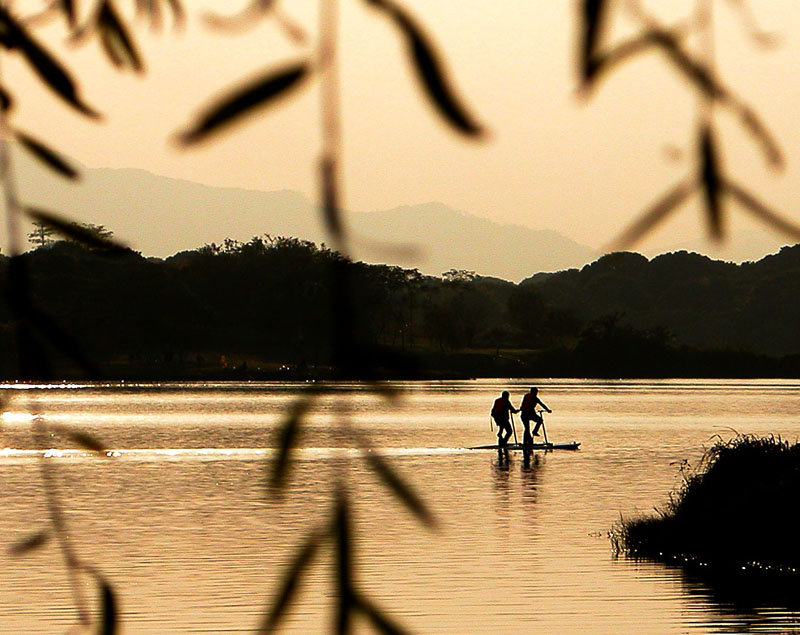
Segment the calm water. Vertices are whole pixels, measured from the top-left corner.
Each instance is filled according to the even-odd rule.
[[[529,383],[490,381],[394,383],[405,392],[395,401],[374,395],[355,384],[338,384],[311,409],[285,501],[277,503],[265,493],[264,480],[275,431],[299,384],[230,384],[75,386],[3,391],[13,396],[2,419],[0,546],[0,633],[62,633],[75,622],[75,613],[58,548],[53,543],[18,559],[5,554],[7,545],[48,525],[37,450],[32,437],[30,412],[41,411],[50,423],[92,433],[115,451],[111,458],[89,456],[55,436],[46,461],[55,470],[77,551],[112,582],[120,597],[124,633],[244,633],[254,630],[287,562],[310,527],[328,517],[333,480],[345,473],[356,500],[359,588],[416,633],[800,633],[800,614],[776,605],[744,611],[718,601],[709,589],[685,579],[679,569],[615,558],[607,534],[620,516],[652,512],[680,483],[679,462],[695,462],[717,434],[728,439],[734,432],[779,435],[794,442],[800,435],[797,381],[706,381],[608,382],[536,380],[543,400],[555,411],[546,420],[550,441],[581,441],[580,452],[539,453],[528,466],[517,454],[505,465],[494,452],[462,449],[494,440],[487,414],[493,399],[507,386],[518,404]],[[342,417],[364,432],[426,499],[440,520],[438,532],[423,528],[368,469],[340,424]],[[283,628],[286,633],[325,632],[331,613],[330,555],[326,551],[315,563]]]

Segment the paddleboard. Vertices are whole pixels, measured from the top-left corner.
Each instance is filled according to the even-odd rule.
[[[527,446],[517,443],[511,443],[504,446],[500,446],[496,444],[490,445],[475,446],[467,449],[474,450],[502,449],[513,450],[552,450],[556,449],[563,450],[577,450],[580,446],[580,442],[573,442],[564,443],[550,443],[538,442]]]

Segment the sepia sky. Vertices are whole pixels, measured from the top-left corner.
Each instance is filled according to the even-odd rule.
[[[341,31],[344,207],[365,212],[434,200],[498,222],[555,230],[590,247],[602,248],[643,209],[693,168],[692,148],[697,95],[659,53],[649,53],[618,68],[587,101],[576,97],[576,2],[515,0],[402,0],[438,45],[459,95],[490,132],[486,141],[464,141],[445,127],[420,91],[405,55],[402,37],[385,17],[360,0],[342,0]],[[56,47],[81,83],[86,100],[106,115],[100,124],[75,116],[37,84],[25,67],[5,56],[3,74],[19,99],[14,122],[89,167],[138,167],[155,173],[210,184],[264,190],[293,189],[316,198],[315,162],[319,153],[318,95],[314,84],[198,149],[179,150],[169,140],[219,91],[260,70],[311,55],[315,26],[316,0],[283,0],[283,11],[309,32],[310,44],[294,45],[272,19],[245,33],[230,35],[207,30],[197,18],[203,7],[229,13],[246,3],[229,0],[186,0],[191,19],[183,33],[137,31],[148,69],[143,78],[109,69],[95,42],[81,48]],[[800,207],[795,200],[800,172],[800,10],[792,0],[749,3],[759,26],[778,36],[779,46],[768,50],[755,46],[735,2],[717,2],[716,23],[719,74],[727,84],[757,110],[782,145],[788,164],[783,172],[768,170],[757,146],[730,115],[720,114],[718,122],[727,173],[766,202],[800,223]],[[645,252],[694,245],[704,226],[696,197],[638,247]],[[775,249],[788,240],[763,229],[732,204],[729,227],[755,244]],[[671,18],[684,14],[694,3],[680,0],[645,3],[654,13]],[[614,38],[636,32],[632,19],[615,20]],[[59,30],[51,25],[38,32],[49,43],[59,38]],[[134,239],[146,252],[153,235]]]

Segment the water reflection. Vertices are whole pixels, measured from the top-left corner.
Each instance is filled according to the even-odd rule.
[[[538,490],[538,482],[540,471],[544,464],[544,459],[542,455],[536,452],[524,451],[520,470],[523,484],[522,490],[522,498],[525,503],[533,504],[536,503]]]
[[[302,449],[297,450],[290,479],[291,495],[279,504],[265,496],[265,460],[275,455],[274,433],[298,387],[290,384],[253,384],[67,388],[42,391],[38,398],[49,421],[93,434],[115,452],[111,457],[94,457],[63,443],[52,456],[80,552],[104,571],[119,589],[125,635],[253,632],[311,520],[328,517],[331,486],[342,465],[347,465],[358,522],[359,581],[374,599],[413,633],[606,635],[684,633],[798,633],[796,605],[736,601],[672,567],[613,560],[605,535],[621,514],[647,513],[681,483],[675,462],[698,458],[707,439],[731,425],[743,432],[779,434],[788,439],[798,438],[797,382],[619,382],[541,381],[559,407],[548,422],[550,439],[582,441],[580,452],[469,451],[464,448],[492,442],[484,414],[487,397],[506,384],[499,381],[402,383],[408,392],[391,406],[354,384],[336,385],[337,394],[355,393],[353,424],[376,440],[383,455],[412,484],[441,521],[440,532],[426,532],[388,492],[334,422],[334,397],[321,400],[309,413]],[[61,616],[71,614],[71,598],[52,562],[57,552],[52,544],[22,559],[7,559],[0,571],[0,633],[19,635],[64,631]],[[0,552],[46,523],[38,465],[23,408],[14,401],[2,423],[0,450]],[[327,627],[330,587],[324,558],[308,578],[283,633],[324,632]],[[747,598],[755,592],[739,584]]]
[[[507,511],[511,504],[511,495],[515,488],[512,483],[512,477],[518,470],[520,477],[520,481],[518,489],[522,502],[526,504],[535,504],[537,497],[540,471],[546,461],[542,453],[533,451],[524,451],[518,454],[508,450],[498,449],[491,462],[494,491],[498,494],[497,499],[498,508]],[[519,468],[514,467],[518,464]]]
[[[728,570],[714,573],[693,568],[678,567],[682,574],[682,585],[691,606],[705,616],[718,633],[800,633],[800,579],[796,576],[778,576]]]

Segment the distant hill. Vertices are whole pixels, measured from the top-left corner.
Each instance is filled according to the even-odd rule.
[[[356,235],[379,241],[403,241],[421,248],[422,264],[418,266],[424,273],[438,274],[451,269],[471,270],[483,275],[518,281],[536,272],[550,272],[580,266],[598,257],[594,251],[550,230],[533,230],[522,226],[501,224],[460,212],[438,202],[399,207],[388,211],[353,214],[353,225]],[[379,250],[374,250],[373,262],[387,262]]]
[[[18,356],[16,318],[9,294],[0,293],[0,378],[16,378],[21,371],[41,379],[76,377],[84,358],[99,364],[107,376],[130,379],[231,378],[233,368],[243,377],[277,378],[292,367],[301,375],[313,367],[318,377],[332,377],[341,372],[361,374],[367,366],[351,365],[353,357],[390,377],[800,377],[800,244],[753,263],[737,265],[682,251],[650,259],[635,253],[611,253],[580,269],[538,274],[519,284],[493,278],[466,275],[420,276],[397,268],[346,261],[334,252],[294,238],[227,244],[220,249],[195,249],[162,259],[132,252],[111,254],[62,240],[21,256],[29,274],[31,298],[61,330],[52,330],[49,320],[31,320],[31,355]],[[331,326],[351,324],[352,341],[342,340]],[[7,279],[12,261],[0,253],[0,280]],[[335,313],[342,297],[350,297],[351,312]],[[344,275],[331,284],[333,271]],[[347,341],[346,355],[336,352]]]
[[[698,349],[742,350],[774,355],[798,354],[800,348],[800,243],[755,262],[737,264],[713,260],[705,256],[684,251],[659,256],[650,260],[640,254],[624,252],[609,254],[582,268],[550,274],[538,274],[522,282],[519,287],[535,290],[547,306],[572,313],[583,322],[616,316],[620,323],[641,330],[663,328],[674,337],[677,343]]]
[[[326,240],[315,204],[301,194],[290,190],[269,192],[217,187],[155,175],[139,169],[81,169],[83,180],[77,185],[58,178],[20,152],[16,153],[21,194],[25,202],[57,211],[83,222],[106,225],[121,240],[147,255],[164,256],[228,238],[244,241],[261,234],[292,236],[320,243]],[[346,219],[355,237],[354,256],[367,262],[393,264],[419,268],[423,273],[438,274],[455,267],[516,282],[539,271],[554,271],[583,265],[598,256],[594,251],[553,231],[498,224],[433,202],[376,212],[349,212]],[[417,255],[412,259],[396,243],[415,247]]]

